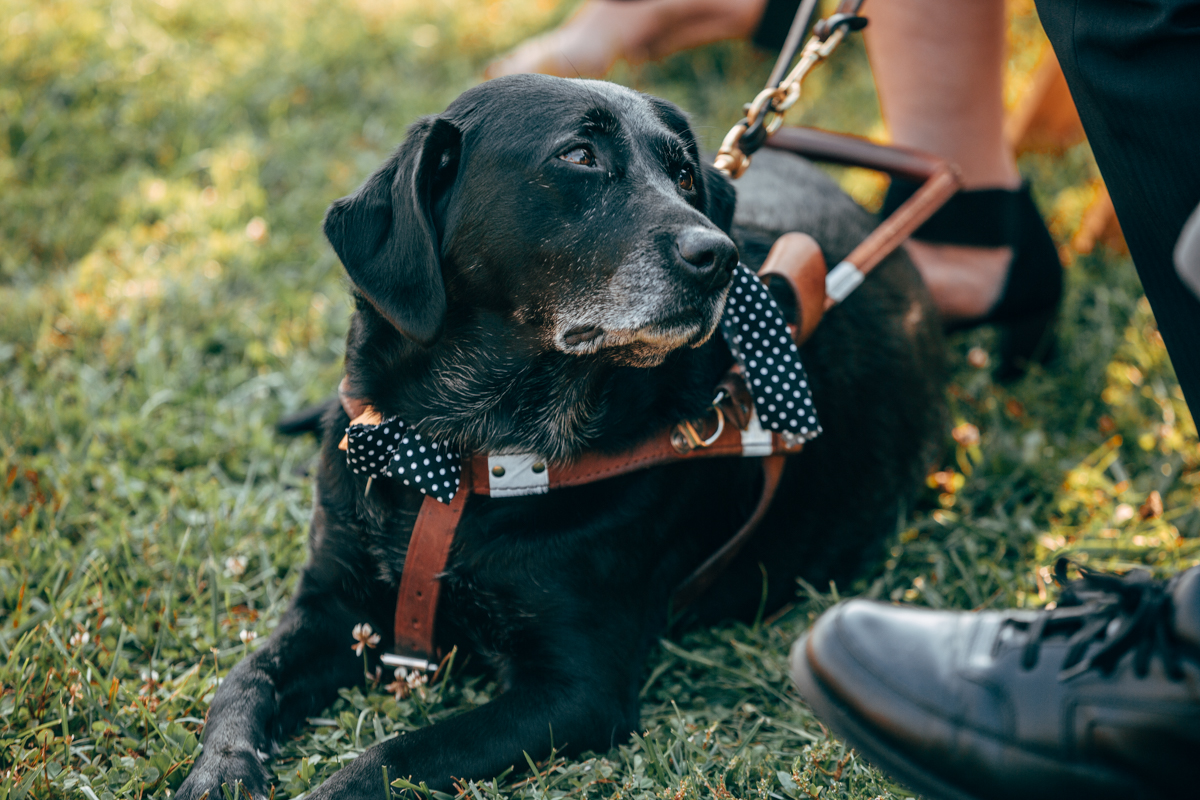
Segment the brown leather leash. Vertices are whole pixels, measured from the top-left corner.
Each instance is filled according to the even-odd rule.
[[[746,107],[746,115],[726,133],[713,165],[732,179],[740,177],[750,165],[752,154],[764,146],[786,150],[814,159],[870,168],[922,182],[922,186],[825,277],[823,311],[842,301],[861,283],[867,274],[937,210],[957,191],[960,185],[957,169],[943,159],[906,149],[876,144],[856,137],[803,128],[781,129],[786,113],[800,99],[803,80],[814,67],[828,58],[849,32],[863,29],[868,21],[858,13],[866,0],[841,0],[833,14],[817,22],[802,49],[799,45],[816,3],[804,0],[798,9],[782,51],[763,90]],[[810,311],[805,325],[814,329],[821,315]],[[784,242],[782,247],[791,248],[792,244]]]
[[[888,256],[957,192],[961,184],[957,169],[944,159],[909,149],[877,144],[854,136],[832,133],[811,128],[782,128],[765,141],[766,147],[792,152],[814,160],[869,168],[922,183],[919,189],[866,237],[856,248],[825,277],[823,310],[827,310],[847,297],[862,282],[866,275]]]
[[[803,448],[759,427],[751,396],[734,370],[723,380],[712,410],[715,420],[684,421],[619,454],[585,453],[570,464],[551,464],[532,455],[473,454],[465,458],[458,491],[448,505],[425,495],[410,540],[398,592],[394,623],[395,652],[383,655],[384,664],[421,669],[436,668],[435,625],[441,580],[464,509],[473,494],[497,498],[545,493],[551,489],[581,485],[689,458],[760,457],[764,476],[757,505],[743,525],[676,588],[670,602],[678,610],[701,596],[747,544],[768,511],[781,481],[787,456]],[[733,179],[744,173],[754,152],[763,146],[793,152],[813,160],[870,168],[922,183],[920,188],[831,271],[819,246],[810,235],[794,232],[783,235],[774,245],[758,275],[764,280],[786,279],[796,300],[796,323],[791,330],[798,346],[810,338],[827,309],[843,301],[873,270],[956,192],[960,184],[956,168],[942,159],[916,151],[877,144],[861,138],[809,128],[781,128],[783,116],[799,97],[801,81],[811,68],[825,59],[848,33],[867,24],[857,13],[864,0],[842,0],[832,16],[818,22],[795,67],[786,74],[816,2],[803,0],[767,87],[747,108],[747,115],[727,134],[714,164]],[[381,416],[363,400],[346,396],[344,378],[338,394],[353,424],[378,424]]]

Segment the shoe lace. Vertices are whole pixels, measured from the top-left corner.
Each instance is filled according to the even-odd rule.
[[[1179,647],[1171,627],[1172,603],[1165,581],[1154,581],[1147,570],[1137,569],[1123,575],[1094,571],[1076,565],[1081,575],[1079,580],[1067,582],[1068,559],[1059,559],[1055,566],[1055,580],[1063,589],[1056,608],[1045,610],[1029,623],[1021,664],[1026,671],[1036,667],[1042,642],[1050,636],[1068,636],[1067,653],[1059,674],[1060,680],[1067,680],[1095,668],[1108,675],[1127,652],[1134,651],[1134,670],[1138,677],[1146,677],[1153,655],[1161,656],[1168,677],[1175,681],[1183,678]]]

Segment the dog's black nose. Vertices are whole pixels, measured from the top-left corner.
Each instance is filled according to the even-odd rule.
[[[696,226],[684,230],[677,236],[676,245],[679,261],[684,268],[694,274],[710,288],[714,289],[724,284],[737,264],[738,254],[733,242],[721,232],[712,229]]]

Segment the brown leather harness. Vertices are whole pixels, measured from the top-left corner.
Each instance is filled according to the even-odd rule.
[[[761,457],[763,480],[756,508],[738,530],[675,589],[670,602],[675,610],[687,605],[705,592],[748,542],[768,510],[779,485],[787,455],[799,452],[804,447],[759,426],[751,397],[740,374],[732,369],[719,385],[709,419],[682,421],[619,455],[588,452],[569,464],[552,464],[531,455],[499,456],[477,453],[465,457],[458,490],[448,505],[425,495],[412,532],[398,592],[394,621],[394,653],[383,655],[384,664],[424,669],[436,666],[435,625],[441,580],[465,505],[473,494],[499,498],[543,493],[553,489],[581,485],[669,463],[696,458],[729,457]],[[796,323],[790,329],[797,346],[810,338],[826,310],[845,299],[871,271],[959,189],[957,170],[949,163],[931,155],[810,128],[777,128],[783,114],[799,95],[799,81],[810,67],[824,59],[853,23],[863,0],[844,0],[834,15],[818,24],[796,67],[784,79],[779,64],[768,86],[726,138],[717,157],[717,167],[735,179],[743,173],[753,152],[762,146],[785,150],[816,160],[870,168],[922,183],[918,190],[832,270],[828,270],[819,244],[808,234],[787,233],[776,242],[758,274],[765,282],[778,278],[788,282],[796,301]],[[381,418],[369,404],[344,394],[345,379],[338,393],[353,424],[378,424]],[[780,64],[790,64],[807,19],[798,15]]]
[[[515,470],[502,465],[524,458],[476,454],[467,457],[459,488],[449,505],[428,496],[424,498],[410,540],[400,584],[394,618],[395,649],[399,654],[432,662],[436,652],[434,645],[434,626],[440,586],[439,577],[444,570],[456,530],[469,497],[473,494],[494,497],[514,488],[521,494],[541,493],[529,489],[577,486],[681,460],[751,455],[762,459],[763,482],[757,507],[738,531],[683,582],[672,595],[672,607],[680,608],[701,594],[748,541],[772,502],[782,474],[786,453],[801,451],[802,444],[789,448],[780,434],[739,429],[728,423],[702,447],[680,450],[675,428],[660,433],[627,452],[611,455],[588,452],[571,464],[558,466],[535,462],[516,474],[527,477],[541,475],[546,479],[536,487],[503,485]],[[719,417],[729,417],[738,401],[726,398],[712,408]]]

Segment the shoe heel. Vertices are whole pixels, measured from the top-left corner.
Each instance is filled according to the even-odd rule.
[[[1000,361],[993,375],[996,382],[1007,383],[1020,379],[1034,364],[1046,365],[1054,355],[1056,340],[1053,324],[1057,314],[1057,308],[1053,307],[1021,319],[1014,320],[1002,326],[999,352]]]

